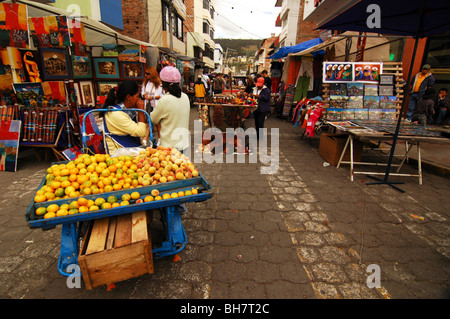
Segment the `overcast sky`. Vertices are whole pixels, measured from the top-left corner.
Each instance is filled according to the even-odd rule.
[[[269,38],[273,32],[277,35],[281,32],[281,27],[275,27],[275,21],[282,7],[275,7],[276,0],[215,0],[215,32],[214,36],[216,39],[221,38],[246,39],[260,39]]]

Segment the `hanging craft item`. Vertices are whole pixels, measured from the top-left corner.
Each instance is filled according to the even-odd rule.
[[[208,106],[206,105],[199,105],[198,107],[199,117],[199,121],[200,119],[203,123],[205,127],[209,127],[209,115]]]
[[[27,21],[27,7],[25,4],[5,3],[0,3],[0,47],[6,47],[10,46],[20,48],[26,48],[29,42],[28,26]]]
[[[44,17],[32,17],[27,20],[29,20],[30,34],[36,48],[37,47],[69,47],[71,44],[70,39],[70,35],[66,16],[48,16]]]

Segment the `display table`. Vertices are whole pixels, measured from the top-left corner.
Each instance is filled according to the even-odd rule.
[[[243,127],[243,122],[247,119],[251,112],[255,111],[258,105],[232,104],[214,103],[200,102],[196,102],[193,104],[198,106],[200,115],[202,119],[206,126],[213,127],[218,127],[222,126],[235,128],[239,127]],[[226,107],[226,110],[220,114],[216,111],[216,117],[214,114],[214,108],[222,109]],[[213,111],[211,113],[211,107],[213,107]],[[211,115],[214,118],[211,121]]]
[[[365,143],[374,141],[378,141],[378,146],[383,142],[390,141],[394,137],[392,131],[396,127],[393,121],[388,122],[355,120],[356,121],[338,122],[325,121],[325,123],[338,130],[340,130],[348,135],[346,142],[338,161],[337,168],[342,164],[350,164],[350,178],[353,182],[355,174],[378,175],[385,175],[385,172],[361,171],[355,171],[354,165],[377,166],[387,166],[387,163],[356,161],[354,159],[354,144],[355,140]],[[419,185],[422,185],[422,162],[420,144],[421,142],[441,144],[449,144],[450,140],[446,138],[440,137],[439,133],[428,128],[419,126],[414,124],[405,124],[400,131],[397,140],[405,143],[405,154],[393,155],[401,158],[400,164],[392,164],[391,167],[397,167],[396,173],[390,173],[390,175],[395,176],[418,177],[419,181]],[[402,167],[415,145],[417,153],[417,174],[413,174],[399,173]],[[347,150],[350,152],[349,160],[343,160]],[[383,151],[383,149],[377,148],[373,150]]]

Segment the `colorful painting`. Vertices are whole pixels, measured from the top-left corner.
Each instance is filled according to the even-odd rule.
[[[120,78],[118,62],[117,58],[94,58],[94,61],[96,78],[102,79],[111,78]]]
[[[349,62],[324,62],[323,73],[323,82],[326,83],[352,82],[354,78],[353,64]]]
[[[355,62],[354,65],[355,74],[354,75],[354,81],[363,82],[369,82],[378,83],[380,79],[380,75],[382,72],[382,63],[378,62]]]
[[[74,47],[75,55],[80,56],[87,56],[86,47],[87,49],[87,47],[84,24],[77,19],[69,19],[68,22],[69,22],[69,26],[70,38],[72,46]]]
[[[397,97],[395,96],[380,96],[380,108],[385,109],[396,108],[398,103]]]
[[[70,38],[70,34],[67,20],[67,16],[59,16],[33,17],[29,18],[30,35],[33,41],[35,47],[47,47],[45,48],[54,47],[70,47],[71,43]]]
[[[379,107],[379,96],[364,96],[364,108],[373,109],[378,109]]]
[[[331,83],[330,86],[330,95],[347,95],[347,84],[345,83]]]
[[[118,57],[119,61],[138,62],[140,58],[140,55],[141,49],[139,45],[121,45],[119,46],[118,47]]]
[[[347,83],[347,94],[350,96],[363,96],[364,94],[364,84],[362,83]]]
[[[144,78],[144,64],[139,62],[123,62],[121,63],[122,67],[122,75],[123,79],[143,80]]]
[[[103,56],[106,57],[117,57],[119,53],[117,44],[103,44]]]
[[[19,52],[20,52],[23,63],[23,67],[24,73],[26,79],[25,82],[42,82],[42,72],[40,71],[39,62],[39,56],[37,50],[30,50],[20,49]]]
[[[17,48],[13,47],[0,48],[0,53],[2,64],[4,74],[12,76],[13,83],[19,83],[28,82],[25,74],[21,52]]]
[[[86,106],[95,106],[95,97],[93,87],[93,83],[90,81],[82,81],[79,83],[80,87],[80,92],[82,99],[82,104]]]
[[[23,4],[7,3],[0,3],[0,47],[7,47],[9,46],[19,48],[26,48],[29,43],[29,38],[27,16],[27,5]]]
[[[72,56],[72,66],[73,78],[75,79],[88,78],[92,78],[92,72],[91,59],[89,54],[85,56]]]
[[[64,49],[42,48],[41,47],[40,51],[42,59],[43,67],[42,67],[44,79],[45,81],[58,80],[64,80],[69,78],[69,67],[67,51]]]
[[[14,120],[10,121],[0,122],[0,171],[8,171],[15,172],[17,169],[17,162],[19,143],[21,124],[21,120]]]

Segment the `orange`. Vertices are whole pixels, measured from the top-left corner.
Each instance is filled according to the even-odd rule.
[[[99,207],[95,205],[91,205],[93,206],[89,207],[89,211],[95,211],[99,210]]]
[[[131,199],[135,200],[138,199],[139,199],[140,195],[140,193],[136,191],[134,192],[132,192],[131,195]]]
[[[78,208],[79,213],[84,213],[89,211],[89,208],[86,206],[80,206],[79,210]]]
[[[43,202],[47,200],[46,196],[42,195],[38,194],[40,195],[36,195],[34,199],[34,200],[37,204],[39,202]]]
[[[65,168],[61,170],[61,176],[68,176],[69,174],[69,169]]]
[[[115,184],[114,186],[113,184],[113,188],[116,192],[117,191],[122,189],[122,185],[120,184]]]
[[[71,181],[68,180],[66,181],[61,182],[61,186],[62,188],[66,188],[70,186],[71,186]]]
[[[95,204],[96,203],[92,200],[88,200],[87,207],[89,207],[89,208]]]
[[[66,187],[64,191],[66,195],[68,195],[73,192],[75,192],[75,188],[73,186],[69,186],[67,187]]]
[[[54,193],[50,192],[46,192],[44,195],[46,198],[46,200],[51,200],[55,199],[56,195]]]
[[[87,187],[83,189],[82,194],[85,195],[91,195],[92,193],[92,189],[88,187]]]
[[[54,212],[49,212],[44,215],[44,219],[51,218],[55,217],[56,215],[56,213]]]
[[[102,210],[103,209],[108,209],[112,208],[112,204],[107,202],[104,203],[100,206]]]
[[[144,202],[149,202],[154,200],[153,196],[148,195],[148,197],[147,195],[144,199]]]
[[[55,204],[52,204],[47,207],[47,212],[52,212],[56,213],[60,208],[59,209],[59,205]]]
[[[114,190],[113,187],[114,186],[108,185],[104,187],[104,191],[107,192],[112,192]]]
[[[37,208],[35,213],[39,216],[44,215],[47,213],[47,209],[44,207],[41,207]]]
[[[81,198],[78,198],[77,203],[78,201],[79,206],[87,206],[88,202],[89,201],[85,198],[83,197],[79,197]]]
[[[61,209],[57,211],[56,214],[57,217],[64,216],[68,215],[68,211],[65,209]]]
[[[57,189],[61,187],[61,183],[56,181],[54,181],[50,183],[50,187],[54,189]]]
[[[122,201],[120,204],[120,206],[125,206],[129,205],[129,202],[127,201]]]
[[[112,208],[120,207],[120,203],[117,202],[112,204]]]
[[[75,182],[77,179],[77,175],[76,173],[72,173],[69,177],[69,181],[71,182]]]
[[[56,197],[63,197],[65,193],[65,192],[64,188],[61,188],[61,187],[57,189],[56,188],[55,193]]]

